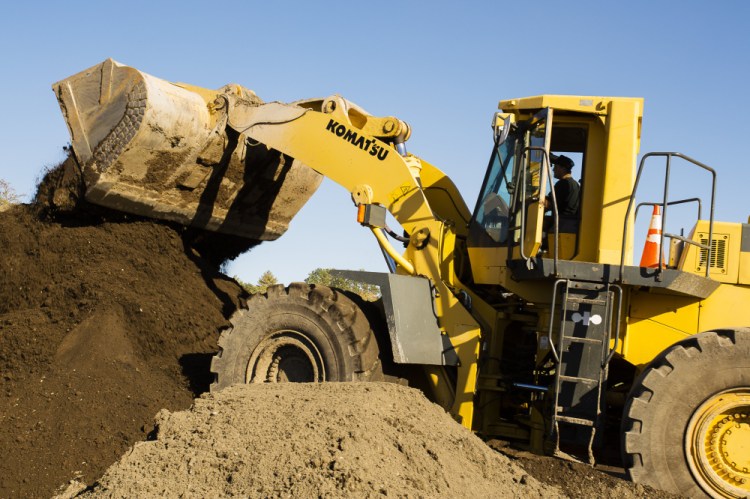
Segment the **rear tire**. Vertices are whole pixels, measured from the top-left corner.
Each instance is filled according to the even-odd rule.
[[[246,310],[239,310],[231,319],[232,327],[222,332],[219,341],[220,352],[212,359],[211,370],[216,375],[210,391],[216,391],[230,385],[240,383],[348,381],[383,381],[378,345],[374,333],[363,311],[350,299],[341,292],[322,286],[294,283],[287,287],[279,285],[269,287],[266,294],[253,295],[248,302]]]
[[[624,462],[632,481],[691,497],[745,497],[750,495],[750,361],[750,328],[697,334],[674,345],[655,358],[636,381],[625,407],[622,430]]]

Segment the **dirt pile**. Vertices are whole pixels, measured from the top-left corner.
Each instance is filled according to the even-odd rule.
[[[0,405],[0,447],[10,459],[0,460],[0,497],[49,497],[55,489],[75,475],[90,484],[133,443],[144,439],[153,426],[153,416],[162,408],[175,410],[189,407],[195,394],[208,389],[210,356],[216,351],[217,332],[237,306],[240,288],[192,250],[179,228],[101,211],[94,215],[39,220],[36,207],[17,206],[0,214]]]
[[[95,489],[83,497],[199,497],[222,496],[266,497],[561,497],[558,489],[543,485],[452,420],[442,409],[426,400],[421,392],[395,384],[375,383],[334,383],[314,385],[301,384],[241,385],[198,399],[190,411],[171,413],[164,410],[158,417],[158,437],[156,441],[138,444],[104,475]]]

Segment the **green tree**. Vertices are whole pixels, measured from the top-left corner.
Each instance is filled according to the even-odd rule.
[[[20,203],[20,197],[8,182],[0,178],[0,211],[2,211],[12,204]]]
[[[331,269],[319,268],[315,268],[308,276],[305,280],[306,283],[311,284],[323,285],[328,287],[340,289],[352,292],[358,295],[363,299],[367,301],[374,301],[380,298],[380,292],[378,287],[374,285],[360,282],[337,276],[331,275]]]
[[[269,270],[262,274],[255,285],[244,282],[236,276],[234,278],[246,291],[252,294],[265,293],[268,287],[273,285],[278,284],[278,280],[274,274]]]

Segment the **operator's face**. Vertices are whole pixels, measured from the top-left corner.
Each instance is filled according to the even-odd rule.
[[[554,178],[559,179],[563,178],[567,172],[568,171],[564,168],[558,165],[554,165],[553,172]]]

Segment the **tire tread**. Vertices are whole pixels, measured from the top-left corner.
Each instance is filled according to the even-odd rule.
[[[280,285],[269,286],[266,293],[251,295],[247,301],[247,309],[240,309],[230,319],[230,326],[221,331],[218,341],[219,350],[213,358],[211,364],[211,371],[214,375],[214,381],[211,385],[211,391],[219,390],[234,382],[224,373],[231,372],[236,353],[232,349],[238,350],[242,344],[243,324],[253,311],[287,302],[300,304],[306,303],[305,307],[313,311],[324,320],[336,331],[342,354],[348,356],[352,369],[351,376],[353,381],[364,381],[379,380],[383,377],[379,356],[379,348],[371,325],[363,310],[342,291],[322,286],[303,283],[292,283],[288,286]]]
[[[649,455],[654,444],[647,431],[666,431],[658,425],[659,416],[670,412],[681,402],[678,395],[670,393],[670,389],[690,384],[692,378],[711,374],[700,372],[700,365],[719,361],[725,358],[740,358],[750,352],[750,328],[741,328],[734,330],[724,330],[705,332],[690,337],[668,348],[654,359],[635,382],[623,412],[622,429],[622,448],[624,465],[632,481],[677,493],[702,495],[703,491],[692,480],[688,471],[675,471],[679,466],[670,467],[666,470],[660,468],[660,458]],[[677,449],[670,449],[676,456],[682,454],[682,442]],[[700,383],[700,378],[692,380]]]

